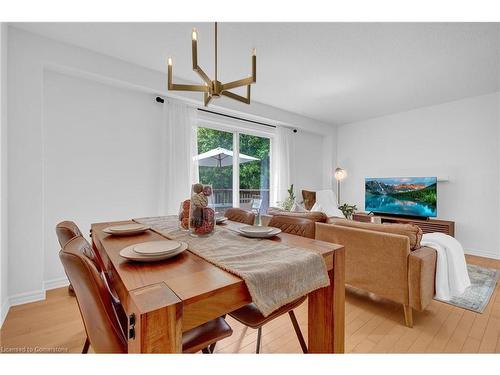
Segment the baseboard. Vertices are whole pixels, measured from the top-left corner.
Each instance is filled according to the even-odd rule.
[[[500,260],[500,255],[496,253],[487,252],[479,250],[465,250],[465,254],[470,255],[488,258],[493,259]]]
[[[44,289],[42,290],[23,293],[11,296],[5,302],[0,308],[0,327],[1,327],[6,317],[10,307],[38,301],[46,299],[46,290],[49,290],[58,288],[68,286],[69,284],[67,277],[60,278],[49,280],[44,282]]]
[[[27,303],[43,300],[46,298],[45,291],[46,290],[40,290],[38,291],[34,291],[30,292],[22,293],[12,296],[9,297],[9,303],[10,307]]]
[[[10,307],[8,299],[0,306],[0,328],[2,327],[9,310]]]
[[[69,285],[69,280],[66,278],[68,277],[64,277],[60,278],[44,281],[44,290],[50,290],[67,286]]]

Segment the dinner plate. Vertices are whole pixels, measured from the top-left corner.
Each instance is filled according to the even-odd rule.
[[[128,246],[120,251],[120,256],[128,260],[140,262],[152,262],[164,260],[174,257],[180,254],[186,250],[188,246],[186,242],[180,242],[181,246],[176,250],[163,255],[147,255],[136,253],[134,250],[135,245]]]
[[[273,228],[270,232],[259,233],[259,232],[242,232],[240,227],[240,232],[243,236],[251,238],[271,238],[281,233],[281,229],[277,228]]]
[[[122,233],[123,232],[135,231],[143,229],[147,226],[146,225],[137,223],[133,223],[129,224],[119,225],[108,227],[107,229],[112,232]]]
[[[216,217],[216,224],[220,224],[223,223],[229,219],[226,217]]]
[[[151,241],[138,244],[134,246],[133,250],[138,254],[156,256],[165,255],[170,252],[174,251],[181,246],[180,242],[172,240],[164,240],[162,241]]]
[[[140,227],[142,228],[126,231],[113,231],[108,228],[104,228],[102,232],[115,236],[128,236],[140,234],[150,229],[150,227],[146,226]]]
[[[239,228],[240,230],[241,231],[245,233],[258,234],[268,234],[274,230],[276,228],[261,226],[252,226],[248,225],[250,226],[244,226]]]

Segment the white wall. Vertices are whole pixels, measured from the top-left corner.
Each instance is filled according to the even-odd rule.
[[[299,130],[293,134],[293,139],[290,158],[291,176],[291,180],[294,184],[294,190],[298,201],[302,201],[301,190],[303,189],[315,191],[332,186],[324,186],[325,182],[324,176],[328,175],[328,171],[332,171],[331,167],[325,166],[324,159],[331,160],[327,155],[323,141],[325,136]]]
[[[64,173],[66,167],[74,165],[83,170],[77,181],[67,176],[69,187],[82,194],[86,187],[77,184],[84,183],[83,174],[88,178],[89,197],[100,198],[96,193],[98,186],[92,186],[92,174],[82,159],[85,152],[91,155],[93,150],[102,154],[105,143],[115,125],[112,121],[123,120],[122,115],[105,112],[113,110],[113,104],[103,100],[102,95],[114,95],[122,97],[127,108],[121,108],[124,112],[123,116],[131,116],[131,121],[127,123],[128,135],[137,137],[130,123],[146,110],[149,105],[142,101],[155,95],[170,95],[165,89],[165,74],[143,68],[126,62],[9,27],[8,52],[8,108],[9,112],[8,137],[8,187],[9,191],[8,210],[8,246],[9,250],[8,267],[8,292],[11,305],[44,298],[45,288],[58,285],[62,272],[60,267],[56,265],[57,245],[54,249],[53,222],[65,217],[70,210],[62,205],[73,203],[73,196],[60,196],[62,187],[54,183],[57,173]],[[251,118],[266,119],[325,135],[333,140],[331,126],[295,114],[257,103],[247,106],[241,104],[221,101],[228,108],[227,112],[245,109]],[[95,220],[90,210],[72,211],[71,217],[82,220],[84,227],[91,221],[127,216],[151,210],[152,203],[148,197],[143,206],[136,203],[131,196],[129,205],[109,212],[97,211],[98,202],[90,202],[94,215],[101,217]],[[71,151],[66,160],[57,159],[63,151],[59,141],[70,136],[72,131],[82,139],[82,143],[70,138]],[[122,201],[133,191],[147,191],[151,186],[135,186],[132,190],[121,192],[118,199]],[[96,127],[101,127],[102,138],[95,147],[90,139]],[[68,109],[73,109],[77,115],[72,123]],[[139,139],[145,145],[153,140],[149,139]],[[88,134],[81,130],[81,126],[88,126]],[[148,170],[140,172],[143,177],[149,174]],[[117,156],[109,154],[109,158],[116,161]],[[82,209],[82,201],[75,203]],[[107,85],[99,88],[97,82]],[[121,181],[128,177],[122,174]]]
[[[348,171],[348,178],[343,182],[342,201],[358,205],[359,209],[364,209],[364,178],[382,176],[428,176],[449,177],[449,182],[438,182],[438,218],[456,221],[456,236],[468,253],[500,258],[499,230],[499,125],[499,107],[500,93],[495,93],[364,121],[340,126],[338,130],[338,164]]]
[[[110,221],[158,214],[160,208],[158,204],[161,170],[162,106],[154,102],[152,96],[140,92],[112,87],[86,80],[47,71],[44,77],[43,132],[44,156],[44,232],[45,236],[44,279],[46,289],[60,285],[61,280],[66,279],[58,257],[59,246],[54,230],[56,223],[63,220],[74,220],[86,236],[89,232],[91,222]]]
[[[4,23],[0,23],[0,169],[1,173],[0,182],[0,328],[8,311],[8,287],[7,268],[8,264],[7,253],[7,194],[7,97],[7,25]]]

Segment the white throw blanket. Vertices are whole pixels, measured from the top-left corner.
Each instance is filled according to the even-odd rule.
[[[316,202],[311,211],[319,211],[325,213],[329,217],[337,217],[344,218],[343,212],[338,209],[336,195],[332,190],[321,190],[316,192]]]
[[[460,243],[454,238],[448,235],[441,233],[424,234],[420,245],[434,248],[437,253],[436,280],[435,281],[436,298],[445,301],[449,300],[454,296],[458,296],[464,293],[465,289],[471,285],[468,273],[463,249]]]

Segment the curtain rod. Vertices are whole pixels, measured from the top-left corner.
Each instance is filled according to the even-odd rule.
[[[217,115],[234,119],[247,122],[258,124],[264,126],[275,128],[276,128],[276,126],[257,121],[247,119],[238,117],[209,110],[202,108],[197,108],[198,111],[209,113]]]
[[[198,111],[209,113],[221,116],[238,120],[252,123],[273,128],[276,128],[276,126],[261,122],[253,120],[251,120],[239,117],[213,111],[202,108],[197,108]],[[155,98],[156,102],[163,104],[165,100],[161,97],[158,96]]]

